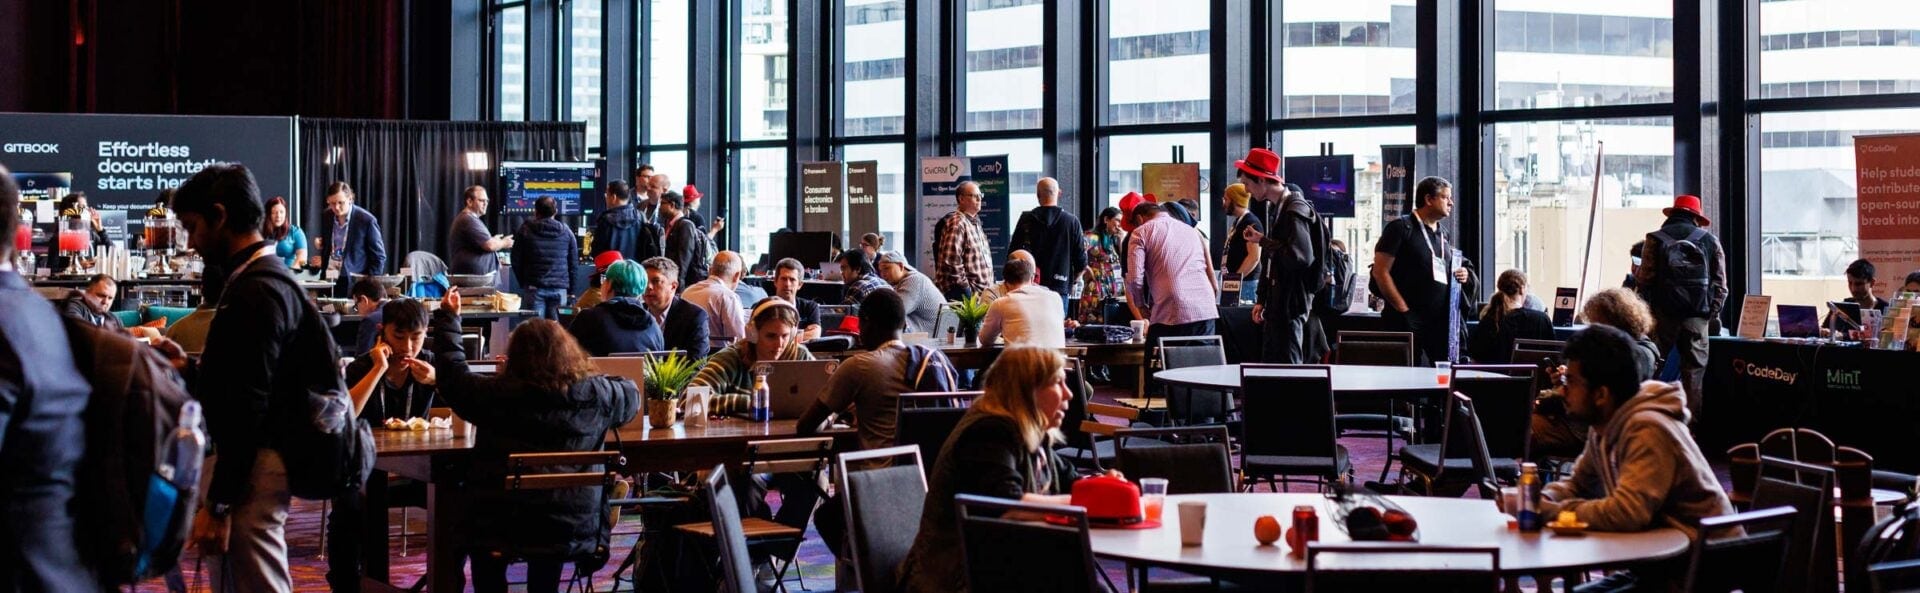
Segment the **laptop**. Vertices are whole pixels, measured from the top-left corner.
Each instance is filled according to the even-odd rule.
[[[1779,335],[1784,338],[1818,338],[1820,324],[1818,310],[1815,306],[1779,304],[1777,308],[1779,323]]]
[[[638,386],[644,389],[645,366],[647,359],[643,357],[594,357],[589,360],[597,373],[630,379]]]
[[[830,360],[802,360],[798,361],[771,361],[760,363],[769,367],[768,379],[770,418],[777,420],[798,419],[821,394],[837,362]]]

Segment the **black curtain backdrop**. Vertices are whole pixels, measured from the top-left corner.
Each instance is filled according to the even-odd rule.
[[[494,199],[486,222],[493,233],[512,233],[497,211],[502,205],[497,173],[499,162],[514,160],[576,161],[586,160],[585,125],[577,122],[451,122],[331,119],[300,119],[299,125],[302,201],[298,221],[311,238],[329,235],[324,216],[325,189],[332,181],[345,181],[354,188],[358,204],[379,219],[389,258],[385,273],[396,273],[410,251],[428,251],[445,258],[446,235],[455,214],[461,209],[462,192],[468,185],[485,185]],[[470,151],[488,154],[488,168],[483,171],[468,171],[466,157]]]

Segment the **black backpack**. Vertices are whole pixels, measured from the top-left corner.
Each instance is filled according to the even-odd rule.
[[[1330,222],[1320,216],[1309,200],[1306,205],[1311,213],[1309,220],[1310,235],[1308,240],[1312,248],[1313,260],[1306,269],[1315,273],[1303,274],[1301,279],[1303,287],[1308,294],[1317,294],[1329,286],[1328,275],[1335,272],[1330,256],[1331,251],[1330,242],[1331,231],[1328,227]],[[1287,215],[1283,207],[1281,216]]]
[[[179,426],[181,409],[192,398],[184,382],[165,357],[124,335],[103,330],[72,318],[63,318],[76,369],[88,378],[92,389],[85,413],[87,451],[76,474],[76,507],[88,511],[76,514],[80,552],[96,570],[103,586],[126,585],[164,574],[176,566],[186,543],[199,497],[197,482],[183,491],[160,471],[169,453],[166,440]]]
[[[1683,237],[1676,237],[1664,231],[1647,234],[1647,243],[1656,247],[1654,261],[1646,263],[1656,266],[1655,281],[1642,290],[1654,311],[1697,318],[1712,314],[1709,262],[1706,239],[1710,236],[1705,229],[1695,227]]]
[[[1341,315],[1351,306],[1352,278],[1351,265],[1347,256],[1329,251],[1328,271],[1333,280],[1316,295],[1314,305],[1316,309],[1327,315]]]
[[[372,469],[375,456],[370,425],[357,417],[338,363],[338,352],[330,331],[312,302],[301,298],[301,313],[292,340],[282,349],[283,362],[273,377],[272,398],[267,421],[274,426],[274,446],[283,458],[291,495],[307,500],[331,500],[336,496],[359,491]],[[303,294],[298,284],[288,273],[280,270],[255,268],[241,275],[288,284],[296,294]]]

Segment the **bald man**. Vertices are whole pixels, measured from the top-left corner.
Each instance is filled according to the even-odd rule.
[[[688,287],[682,295],[682,299],[704,310],[707,314],[710,341],[719,344],[726,344],[745,336],[745,316],[741,302],[735,291],[735,286],[741,279],[744,269],[743,260],[738,253],[731,251],[719,251],[710,264],[708,277]]]
[[[1060,192],[1058,183],[1054,178],[1046,177],[1037,182],[1035,190],[1039,205],[1021,216],[1010,239],[1009,250],[1025,250],[1032,253],[1036,270],[1032,283],[1046,288],[1060,295],[1064,307],[1070,309],[1071,300],[1069,296],[1074,279],[1087,267],[1087,254],[1081,222],[1072,214],[1058,206]]]
[[[983,195],[977,183],[969,181],[960,184],[957,189],[957,209],[940,219],[935,228],[934,281],[948,300],[961,300],[974,293],[992,291],[994,279],[991,256],[991,249],[978,216],[982,207]]]
[[[997,283],[994,287],[992,297],[996,298],[1007,295],[1010,291],[1018,288],[1023,285],[1036,285],[1029,279],[1019,285],[1008,280]],[[1028,263],[1030,267],[1036,262],[1035,258],[1030,251],[1020,249],[1009,251],[1007,261],[1010,263],[1014,261],[1023,261]]]

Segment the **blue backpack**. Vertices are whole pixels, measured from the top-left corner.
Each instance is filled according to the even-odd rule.
[[[957,370],[944,354],[936,349],[917,344],[907,346],[909,353],[908,368],[910,382],[915,392],[948,392],[960,390]]]

